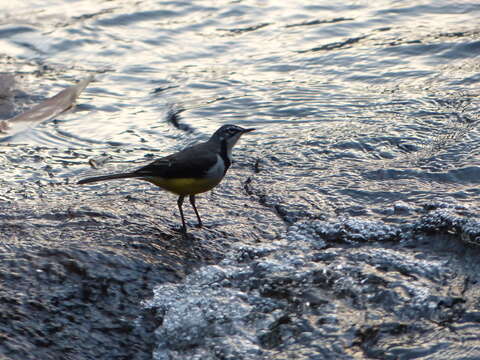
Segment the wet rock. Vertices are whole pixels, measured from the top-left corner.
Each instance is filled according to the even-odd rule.
[[[440,231],[444,233],[453,233],[458,234],[464,242],[480,245],[480,222],[476,219],[463,217],[450,210],[444,208],[432,211],[431,211],[426,215],[415,225],[414,229],[421,232],[434,233]]]
[[[324,243],[324,240],[328,241],[351,242],[382,241],[395,241],[400,239],[400,229],[375,221],[369,221],[352,218],[343,218],[338,222],[320,221],[320,220],[304,222],[298,222],[289,228],[286,236],[289,239],[309,239],[320,244]]]
[[[1,359],[110,359],[114,358],[149,359],[155,346],[154,330],[163,322],[157,311],[145,311],[140,302],[152,295],[152,289],[156,284],[177,282],[196,266],[219,258],[217,251],[181,238],[180,234],[168,234],[143,221],[145,217],[134,216],[140,205],[123,202],[112,211],[111,206],[99,205],[98,200],[92,205],[81,205],[67,209],[64,204],[74,204],[71,198],[65,202],[47,200],[40,207],[36,198],[18,203],[0,202],[0,237],[2,244],[0,248],[0,315],[0,332],[3,336],[0,346]],[[45,190],[44,196],[48,199],[56,190],[51,188]],[[122,207],[131,214],[123,214]],[[148,213],[145,208],[141,213]]]
[[[52,249],[40,247],[34,250],[23,247],[19,247],[9,253],[2,252],[2,268],[1,311],[3,319],[0,326],[2,334],[6,335],[0,346],[0,352],[5,358],[18,359],[59,359],[63,356],[74,358],[83,358],[87,354],[93,358],[104,359],[115,357],[138,359],[148,359],[153,346],[151,332],[142,326],[135,326],[133,321],[141,316],[142,311],[138,304],[139,300],[150,293],[151,284],[158,282],[177,280],[178,276],[174,271],[163,268],[155,268],[149,263],[141,260],[112,253],[103,248],[98,250],[74,248]]]
[[[445,233],[449,238],[444,240],[447,255],[443,257],[437,231],[434,236],[422,235],[422,241],[413,246],[407,239],[414,242],[420,228],[430,222],[436,223],[438,214],[432,213],[421,218],[415,226],[392,226],[379,222],[344,219],[336,222],[320,221],[302,221],[290,226],[283,237],[270,243],[267,251],[260,251],[252,258],[236,255],[246,253],[240,244],[232,248],[226,259],[216,265],[206,266],[187,276],[181,283],[160,285],[156,288],[154,297],[146,303],[147,309],[162,313],[163,321],[156,331],[157,345],[154,351],[154,359],[213,359],[219,357],[230,359],[312,358],[333,359],[368,358],[397,359],[400,354],[404,357],[426,356],[437,353],[438,345],[454,352],[480,355],[474,348],[477,341],[473,339],[463,342],[471,331],[462,325],[464,320],[477,329],[475,303],[471,295],[478,292],[478,284],[466,287],[465,282],[479,270],[478,265],[463,261],[460,249],[465,246],[461,239]],[[424,334],[444,334],[440,337],[425,338]],[[448,249],[452,247],[459,249],[458,257]],[[455,334],[446,335],[447,328],[455,328]],[[431,243],[436,243],[436,251],[432,253]],[[480,249],[472,249],[477,254]]]
[[[153,351],[157,346],[154,334],[161,325],[169,326],[168,344],[180,348],[202,345],[203,337],[184,337],[183,343],[177,345],[174,334],[189,334],[166,318],[164,312],[156,308],[145,309],[141,303],[153,295],[152,289],[159,284],[176,284],[187,274],[202,265],[218,263],[238,239],[242,239],[243,248],[224,262],[249,263],[274,251],[270,246],[259,246],[259,239],[263,237],[277,238],[284,229],[283,223],[273,211],[246,203],[243,194],[238,191],[238,178],[225,179],[225,188],[198,199],[197,205],[201,210],[205,224],[203,230],[189,226],[189,236],[184,238],[177,230],[180,226],[174,197],[155,188],[127,182],[123,191],[100,186],[94,189],[82,189],[75,185],[75,181],[49,181],[45,161],[61,165],[66,158],[73,163],[80,161],[74,153],[58,149],[35,148],[13,145],[1,149],[9,158],[16,159],[16,164],[4,157],[5,170],[14,175],[23,161],[31,165],[36,183],[23,176],[21,182],[0,187],[0,326],[0,358],[5,359],[134,359],[151,359]],[[201,315],[189,324],[196,329],[210,328],[210,319],[203,324]],[[189,225],[194,219],[193,209],[187,207],[185,211]],[[83,168],[88,163],[82,154]],[[223,282],[229,282],[228,278],[218,278]],[[237,186],[229,186],[230,181],[236,182]],[[239,341],[239,353],[244,350]]]

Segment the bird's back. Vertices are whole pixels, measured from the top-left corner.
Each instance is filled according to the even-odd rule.
[[[209,190],[216,186],[222,179],[226,171],[226,166],[222,158],[214,145],[207,142],[195,145],[179,152],[159,159],[135,171],[135,175],[164,189],[179,195],[189,195],[201,193]]]
[[[200,178],[208,175],[208,170],[214,166],[218,160],[217,152],[215,148],[208,143],[200,143],[171,155],[159,159],[133,172],[139,176],[156,176],[168,179],[171,178]]]

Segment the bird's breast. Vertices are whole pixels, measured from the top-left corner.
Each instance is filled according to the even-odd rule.
[[[208,178],[220,179],[221,180],[225,174],[227,169],[225,163],[223,159],[220,155],[217,154],[217,160],[215,164],[209,169],[205,172],[205,177]]]

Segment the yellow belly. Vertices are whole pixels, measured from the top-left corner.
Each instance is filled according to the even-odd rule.
[[[204,178],[200,179],[190,178],[185,178],[167,179],[156,177],[151,177],[149,178],[144,178],[145,180],[166,190],[179,195],[191,195],[200,193],[205,192],[211,189],[217,185],[222,179],[212,179]]]

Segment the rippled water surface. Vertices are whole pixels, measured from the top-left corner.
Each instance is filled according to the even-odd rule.
[[[8,188],[22,184],[67,184],[90,172],[87,160],[108,161],[105,169],[140,162],[175,151],[188,144],[206,138],[220,125],[229,123],[258,128],[254,134],[244,137],[234,151],[237,162],[231,172],[250,175],[218,191],[232,201],[241,192],[278,211],[289,225],[299,219],[350,216],[396,223],[409,221],[425,203],[439,202],[466,209],[477,217],[480,208],[480,3],[476,1],[419,0],[405,1],[275,1],[271,0],[199,1],[152,1],[27,0],[0,4],[0,72],[14,74],[15,85],[1,84],[0,119],[8,119],[92,74],[96,78],[78,98],[76,110],[0,138],[0,163],[3,168],[0,195],[13,200],[18,196]],[[180,127],[172,125],[171,118],[178,119]]]
[[[480,6],[477,2],[425,1],[392,1],[332,3],[311,1],[277,3],[272,1],[144,1],[133,3],[129,1],[28,1],[18,5],[5,5],[0,19],[1,59],[4,70],[17,72],[14,108],[1,115],[7,118],[50,96],[88,74],[96,74],[96,81],[87,88],[78,101],[77,111],[60,117],[57,121],[45,122],[8,140],[12,143],[24,143],[58,149],[75,149],[90,156],[117,153],[120,161],[141,159],[148,151],[168,153],[198,138],[204,138],[221,124],[232,123],[259,128],[256,135],[242,141],[242,154],[270,164],[268,178],[261,180],[271,188],[289,189],[290,196],[307,188],[318,193],[309,201],[324,202],[336,208],[386,203],[398,200],[413,201],[447,195],[463,202],[478,202],[480,182],[478,112],[480,42],[478,21]],[[193,134],[186,134],[166,122],[168,111],[181,112],[181,122],[193,129]],[[68,170],[55,174],[62,178],[73,175]],[[53,155],[52,164],[61,162]]]

